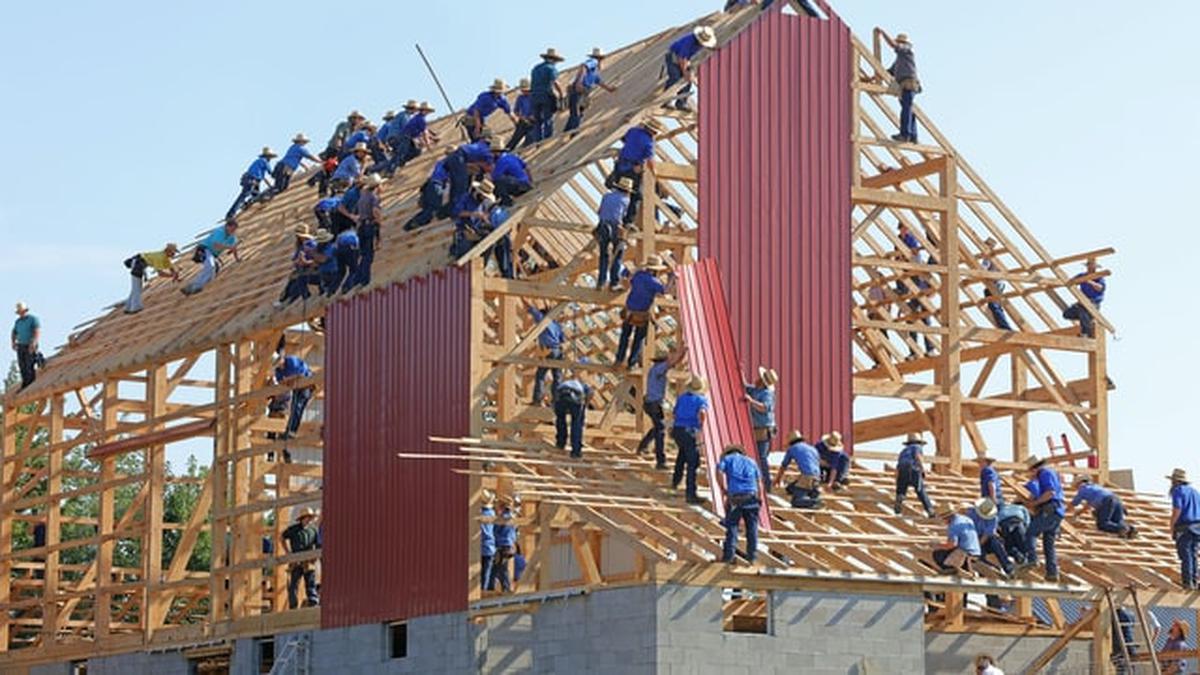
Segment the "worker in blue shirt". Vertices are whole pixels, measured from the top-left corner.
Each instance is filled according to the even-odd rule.
[[[746,526],[746,547],[745,558],[751,566],[755,564],[758,540],[758,524],[760,504],[758,492],[762,478],[754,461],[747,456],[741,445],[729,445],[724,450],[717,468],[717,478],[726,497],[726,514],[723,522],[726,532],[724,541],[722,563],[734,563],[739,520]]]
[[[615,92],[618,88],[604,82],[599,68],[605,56],[600,47],[595,47],[584,62],[578,69],[569,90],[568,101],[570,113],[564,129],[564,133],[577,129],[582,123],[585,111],[589,105],[592,92],[597,86],[610,93]]]
[[[632,368],[639,364],[643,345],[647,335],[649,323],[652,319],[652,311],[654,300],[658,295],[669,293],[674,285],[674,275],[663,262],[661,256],[651,255],[644,266],[633,275],[630,282],[630,288],[622,315],[623,322],[619,338],[615,362],[617,369],[626,366]],[[664,274],[668,275],[668,281],[665,285],[659,277]],[[624,359],[628,348],[629,352],[628,362]],[[633,338],[632,349],[629,345],[631,334]]]
[[[1002,330],[1013,330],[1009,322],[1004,308],[997,298],[1003,294],[1007,288],[1005,282],[1001,279],[985,279],[984,284],[984,298],[992,298],[986,305],[996,327]],[[990,272],[995,272],[999,271],[994,259],[996,254],[997,243],[994,238],[988,237],[984,243],[984,249],[979,255],[980,265],[983,270]]]
[[[989,554],[993,556],[1006,577],[1011,577],[1014,572],[1013,563],[1002,539],[998,532],[998,509],[995,502],[988,498],[983,498],[968,511],[967,515],[975,526],[982,552],[981,559],[986,562],[986,558]]]
[[[494,509],[495,495],[491,490],[484,488],[481,494],[480,527],[480,566],[481,590],[489,590],[492,586],[491,577],[494,560],[497,550],[494,530],[496,513]]]
[[[341,202],[341,195],[338,196],[326,197],[319,200],[314,207],[313,212],[320,229],[334,230],[334,226],[332,220],[333,216]]]
[[[1083,505],[1092,510],[1097,527],[1100,531],[1119,535],[1125,538],[1134,538],[1137,529],[1125,521],[1126,513],[1121,498],[1110,490],[1094,483],[1085,475],[1076,480],[1078,487],[1070,505],[1073,510]]]
[[[331,189],[336,193],[346,190],[359,178],[364,174],[364,164],[369,153],[369,149],[365,143],[359,143],[354,146],[349,154],[342,158],[331,178]]]
[[[493,148],[493,167],[490,178],[495,186],[495,193],[500,204],[504,206],[512,206],[515,198],[527,193],[533,189],[532,179],[526,164],[517,154],[507,152],[497,144]]]
[[[370,145],[375,136],[376,128],[373,122],[365,120],[360,127],[346,138],[340,153],[339,159],[343,158],[352,153],[357,145],[361,143],[370,149]]]
[[[485,236],[490,227],[491,210],[495,202],[495,198],[490,180],[485,179],[473,184],[470,190],[459,199],[454,206],[455,232],[450,251],[452,257],[457,258],[467,253]]]
[[[281,309],[298,299],[307,300],[310,296],[309,286],[319,286],[319,277],[317,273],[317,263],[314,256],[316,249],[316,242],[305,225],[300,225],[295,229],[296,239],[296,245],[292,256],[293,270],[280,297],[274,304],[275,309]]]
[[[429,177],[422,186],[418,203],[420,210],[409,219],[402,228],[406,231],[414,230],[429,224],[436,217],[441,218],[448,217],[450,204],[446,203],[450,185],[450,177],[446,167],[447,160],[455,149],[447,149],[443,158],[436,163]]]
[[[419,156],[424,148],[430,147],[437,142],[439,136],[428,127],[427,115],[435,110],[428,102],[423,101],[418,106],[416,111],[400,130],[400,134],[393,144],[393,155],[388,167],[389,172],[393,172]]]
[[[487,90],[479,94],[474,102],[467,108],[461,122],[467,131],[469,140],[473,142],[479,139],[485,126],[487,118],[498,110],[503,111],[515,125],[518,120],[512,115],[512,110],[504,94],[507,87],[506,83],[498,77]]]
[[[677,82],[684,81],[684,85],[678,92],[673,107],[684,112],[690,110],[688,102],[695,76],[692,62],[702,49],[712,49],[716,47],[717,41],[715,31],[709,26],[699,25],[686,35],[678,39],[671,44],[665,57],[665,69],[667,80],[663,87],[664,91],[671,89]],[[673,106],[666,104],[668,108]]]
[[[329,283],[331,291],[327,289],[326,294],[331,295],[340,289],[344,293],[352,289],[357,281],[360,251],[360,239],[357,228],[350,228],[339,233],[334,237],[333,244],[334,257],[337,267],[336,274]]]
[[[560,361],[564,358],[563,348],[565,340],[565,336],[562,326],[558,321],[550,319],[538,336],[538,358]],[[561,371],[560,367],[538,366],[535,375],[531,405],[540,406],[545,403],[543,396],[544,381],[548,373],[551,377],[552,382],[551,391],[555,391],[561,380]],[[527,304],[527,310],[535,325],[540,324],[546,316],[546,312],[532,304]]]
[[[744,398],[749,408],[750,419],[755,441],[757,458],[763,480],[769,482],[770,476],[769,455],[771,442],[777,433],[775,414],[775,391],[779,376],[775,370],[761,365],[758,369],[756,382],[752,384],[743,382]]]
[[[913,273],[907,276],[901,276],[897,278],[894,288],[896,297],[904,300],[911,314],[903,316],[908,321],[919,321],[927,326],[932,326],[932,310],[927,308],[921,298],[928,295],[931,287],[927,278],[919,273]],[[907,358],[911,361],[919,357],[915,347],[921,342],[921,333],[914,331],[909,331],[909,354]],[[936,346],[927,333],[923,338],[925,350],[924,356],[932,356],[936,354]],[[901,260],[907,259],[902,252],[894,255]],[[913,260],[920,262],[919,254],[913,254]]]
[[[285,153],[275,167],[272,175],[274,180],[273,193],[278,194],[284,192],[289,186],[292,175],[299,170],[304,160],[319,164],[319,159],[309,151],[306,146],[311,141],[304,133],[297,133],[292,140],[292,144]]]
[[[834,492],[841,491],[850,485],[849,474],[851,459],[845,450],[842,435],[839,431],[834,430],[821,437],[815,447],[820,458],[822,483],[828,485]]]
[[[403,156],[409,151],[405,131],[415,115],[419,114],[420,104],[411,98],[405,104],[403,109],[397,113],[395,117],[378,130],[377,137],[387,150],[388,160],[380,172],[390,177],[394,173],[395,169],[406,161]]]
[[[514,103],[512,109],[513,116],[516,121],[513,131],[505,148],[509,152],[515,151],[518,146],[527,147],[533,142],[532,133],[534,126],[533,98],[531,92],[531,80],[527,78],[521,78],[518,88],[519,93]]]
[[[1037,496],[1030,499],[1028,503],[1031,514],[1031,521],[1026,536],[1026,549],[1031,555],[1030,563],[1037,564],[1036,540],[1041,536],[1045,561],[1045,580],[1057,583],[1059,574],[1056,551],[1056,541],[1062,520],[1065,515],[1065,502],[1060,479],[1056,471],[1046,466],[1046,460],[1032,455],[1028,461],[1030,474],[1037,486]]]
[[[970,518],[957,512],[953,506],[947,505],[940,508],[936,516],[943,519],[947,526],[947,538],[932,554],[934,562],[943,573],[955,573],[962,571],[973,576],[971,561],[980,557],[982,552],[975,525]]]
[[[1181,584],[1185,590],[1197,590],[1197,547],[1200,542],[1200,493],[1189,482],[1185,470],[1176,468],[1168,478],[1171,482],[1170,495],[1172,506],[1170,525],[1181,566]]]
[[[265,181],[269,183],[268,178],[271,173],[270,160],[277,156],[270,147],[263,147],[260,154],[242,175],[240,179],[240,192],[224,218],[228,219],[233,218],[244,205],[258,197],[261,183]]]
[[[219,272],[221,265],[219,261],[220,255],[226,251],[231,252],[235,260],[240,261],[237,236],[238,224],[235,219],[227,219],[222,227],[214,229],[210,234],[197,245],[197,251],[192,259],[200,261],[201,269],[195,278],[181,290],[184,295],[191,295],[199,292],[211,282]]]
[[[1075,276],[1072,280],[1079,282],[1079,289],[1085,297],[1089,300],[1092,307],[1087,307],[1080,303],[1076,303],[1063,310],[1063,318],[1080,322],[1081,335],[1088,337],[1095,337],[1095,322],[1094,311],[1099,309],[1103,301],[1106,290],[1106,282],[1103,276],[1097,276],[1099,272],[1095,258],[1090,258],[1087,263],[1085,272]]]
[[[583,379],[584,371],[579,368],[574,368],[572,377],[559,383],[553,391],[556,437],[556,447],[561,450],[565,449],[569,438],[571,446],[570,457],[575,458],[582,458],[583,434],[587,407],[593,391]],[[586,364],[586,358],[580,362]]]
[[[468,191],[473,180],[479,181],[490,172],[493,166],[491,147],[492,133],[486,128],[478,141],[461,145],[443,160],[445,169],[449,177],[449,190],[448,199],[453,209],[457,210],[457,204]],[[492,180],[486,179],[490,185]]]
[[[496,240],[484,253],[482,257],[485,268],[490,258],[494,256],[496,260],[497,270],[501,277],[507,279],[515,279],[514,253],[512,247],[512,239],[510,234],[506,232]],[[489,218],[484,228],[484,237],[488,236],[494,231],[501,228],[511,217],[511,212],[503,205],[497,203],[492,205],[489,214]]]
[[[495,585],[498,581],[503,592],[507,593],[512,591],[509,572],[509,561],[514,557],[518,532],[517,528],[513,522],[515,515],[513,504],[513,498],[508,496],[500,496],[499,501],[500,511],[494,523],[494,532],[496,551],[487,590],[494,590]]]
[[[700,464],[699,437],[706,417],[709,404],[705,394],[709,386],[705,379],[694,374],[690,380],[686,391],[676,399],[673,415],[672,437],[677,447],[677,453],[672,480],[672,488],[677,489],[686,472],[686,499],[688,503],[697,504],[706,503],[697,493],[696,474]]]
[[[799,478],[788,485],[786,489],[792,497],[792,506],[799,508],[818,508],[820,504],[820,469],[819,456],[816,448],[807,443],[803,433],[795,429],[788,437],[786,451],[774,482],[775,486],[782,485],[788,466],[795,462],[800,473]]]
[[[934,508],[926,492],[924,482],[924,475],[923,448],[926,443],[920,433],[909,433],[904,445],[898,456],[896,470],[896,493],[893,512],[900,516],[902,509],[902,504],[910,488],[914,489],[928,517],[934,517]]]
[[[642,199],[642,176],[647,166],[653,167],[655,155],[655,139],[665,131],[665,127],[653,117],[648,117],[638,125],[628,129],[622,139],[622,147],[618,154],[613,170],[606,179],[605,186],[612,190],[621,177],[629,177],[634,185],[630,193],[630,202],[623,220],[624,225],[632,224],[639,212]]]
[[[988,498],[998,505],[1003,504],[1002,484],[999,472],[995,469],[995,457],[985,456],[981,458],[982,467],[980,471],[980,496],[984,498]]]
[[[358,205],[361,198],[365,178],[361,176],[354,180],[353,185],[341,195],[337,205],[331,213],[331,220],[333,227],[330,231],[335,235],[346,229],[356,226],[358,217]]]
[[[562,88],[558,81],[559,72],[556,65],[565,59],[558,54],[555,48],[551,47],[541,54],[542,62],[534,67],[531,72],[531,91],[534,125],[531,136],[534,143],[549,139],[553,134],[553,119],[564,96]]]
[[[670,370],[678,365],[688,353],[685,344],[672,351],[659,347],[656,351],[652,360],[652,364],[647,373],[646,388],[643,400],[643,412],[650,418],[651,426],[639,443],[637,452],[642,454],[653,441],[656,461],[656,469],[663,469],[667,467],[665,452],[665,414],[664,405]]]
[[[1026,547],[1026,535],[1030,522],[1030,516],[1027,508],[1021,504],[1009,502],[998,505],[998,531],[1002,538],[1007,552],[1017,562],[1019,569],[1030,565],[1031,554]]]
[[[628,176],[622,176],[612,185],[610,190],[602,197],[598,210],[598,223],[595,233],[597,239],[599,252],[599,269],[597,277],[597,290],[603,290],[607,284],[611,291],[619,291],[620,273],[627,244],[625,238],[625,218],[628,211],[634,184],[633,179]]]
[[[334,234],[326,230],[318,230],[314,236],[316,246],[314,257],[318,265],[317,270],[320,280],[321,293],[326,296],[332,296],[338,289],[338,264],[336,254],[336,239]]]
[[[16,352],[21,379],[21,389],[26,388],[36,380],[36,371],[38,348],[40,336],[40,320],[34,315],[30,313],[27,305],[23,302],[17,302],[15,306],[17,317],[11,332],[11,341],[12,349]]]
[[[374,145],[372,149],[373,156],[377,147],[380,152],[386,153],[388,149],[387,140],[388,136],[392,133],[393,125],[397,118],[398,114],[396,110],[388,110],[382,116],[382,124],[378,127],[373,136]]]
[[[277,385],[290,387],[290,413],[283,439],[293,438],[298,431],[305,410],[313,395],[314,387],[310,384],[299,384],[314,376],[308,364],[300,357],[287,355],[283,352],[279,352],[275,359],[274,380]],[[287,406],[288,397],[275,396],[276,403],[282,398]]]

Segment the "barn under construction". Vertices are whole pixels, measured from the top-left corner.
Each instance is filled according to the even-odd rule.
[[[348,297],[273,307],[291,271],[292,228],[312,221],[316,194],[302,182],[239,216],[242,263],[229,265],[203,292],[181,301],[176,286],[152,280],[138,315],[114,309],[77,329],[31,386],[4,399],[0,529],[0,673],[650,672],[962,673],[987,652],[1009,672],[1110,673],[1115,609],[1200,622],[1200,595],[1181,589],[1166,500],[1138,493],[1109,472],[1106,340],[1113,327],[1099,314],[1094,338],[1060,316],[1083,297],[1074,269],[1114,250],[1049,252],[918,107],[922,143],[897,142],[898,106],[886,66],[894,37],[879,29],[859,40],[824,0],[714,14],[663,31],[608,55],[604,73],[620,90],[594,98],[583,127],[522,150],[536,187],[516,200],[510,219],[464,256],[450,258],[451,222],[403,231],[441,147],[415,158],[381,187],[385,215],[372,285]],[[1076,447],[1049,459],[1066,479],[1088,476],[1119,494],[1141,535],[1135,542],[1095,533],[1087,515],[1065,519],[1059,543],[1061,576],[940,576],[927,560],[945,527],[912,507],[893,515],[895,451],[910,432],[932,438],[929,494],[941,504],[977,499],[981,457],[997,458],[1009,494],[1022,494],[1033,417],[1063,419]],[[625,294],[596,289],[595,211],[626,128],[652,118],[663,126],[625,255],[635,266],[659,255],[675,268],[679,288],[659,303],[648,326],[647,351],[687,344],[689,355],[670,376],[672,392],[696,372],[712,383],[700,488],[711,504],[689,504],[637,444],[652,423],[641,407],[647,369],[613,367]],[[808,511],[772,494],[764,504],[757,565],[722,564],[722,501],[714,463],[726,444],[754,445],[742,388],[745,365],[778,369],[779,428],[814,436],[840,429],[853,456],[852,483]],[[527,566],[510,593],[480,590],[480,512],[485,492],[520,497],[517,541]],[[571,458],[554,446],[554,413],[530,401],[538,367],[567,367],[587,378],[595,392],[585,423],[583,457]],[[698,60],[695,111],[670,110],[660,71],[669,44],[700,23],[714,27],[719,45]],[[272,383],[273,356],[281,344],[313,366],[314,401],[293,438],[267,402],[289,388]],[[320,512],[321,548],[289,554],[274,542],[306,507]],[[197,478],[167,474],[168,448],[211,438],[210,471]],[[289,567],[314,562],[320,577],[320,605],[288,608]],[[538,336],[553,320],[562,325],[570,344],[561,362],[538,350]],[[482,253],[510,236],[519,273],[507,280]],[[179,519],[165,498],[173,482],[197,487],[196,509]],[[447,145],[459,143],[458,113],[430,123]],[[1146,630],[1133,672],[1160,672]],[[902,225],[929,256],[903,256]],[[993,328],[989,303],[1002,306],[1014,330]],[[190,563],[201,540],[212,548],[206,568]],[[73,515],[80,500],[98,501],[97,517]],[[492,131],[507,137],[511,122],[493,117]]]

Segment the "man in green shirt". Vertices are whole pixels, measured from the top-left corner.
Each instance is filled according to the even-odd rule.
[[[314,522],[316,515],[312,509],[306,507],[297,514],[295,523],[282,532],[283,543],[282,547],[286,555],[294,554],[318,548],[319,531]],[[300,561],[289,564],[288,596],[289,608],[294,609],[298,607],[298,589],[300,580],[304,579],[306,596],[305,606],[318,606],[319,600],[316,583],[315,560]]]
[[[12,347],[16,353],[22,382],[21,389],[25,388],[34,382],[36,376],[35,363],[38,350],[38,342],[40,335],[40,321],[30,313],[26,304],[22,302],[17,302],[15,308],[18,317],[13,327],[11,335]]]

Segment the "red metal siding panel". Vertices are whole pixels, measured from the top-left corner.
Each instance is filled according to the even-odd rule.
[[[734,337],[748,367],[766,363],[780,371],[778,416],[782,433],[797,427],[811,436],[837,428],[852,442],[850,210],[851,136],[851,48],[849,28],[826,8],[830,20],[785,14],[780,3],[708,59],[700,68],[699,127],[699,254],[716,259],[722,274]]]
[[[717,481],[717,467],[723,448],[730,444],[743,445],[750,457],[757,457],[747,405],[744,398],[743,377],[722,287],[720,271],[715,261],[707,259],[680,268],[679,281],[680,311],[683,331],[689,350],[689,364],[694,373],[705,377],[710,385],[709,395],[710,409],[702,432],[704,444],[705,463],[714,507],[719,515],[724,516],[724,498]],[[761,528],[770,529],[769,500],[763,498],[759,514]]]
[[[322,626],[337,627],[465,610],[467,603],[467,540],[469,487],[465,476],[454,474],[451,461],[405,461],[395,457],[398,452],[444,455],[458,454],[453,446],[430,443],[429,436],[460,437],[469,434],[470,350],[470,275],[467,269],[454,268],[333,305],[327,314],[323,539]]]

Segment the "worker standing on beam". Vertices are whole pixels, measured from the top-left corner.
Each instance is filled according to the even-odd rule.
[[[1136,528],[1126,522],[1126,512],[1120,497],[1110,490],[1093,483],[1089,477],[1083,476],[1077,480],[1078,486],[1070,505],[1073,510],[1084,504],[1093,511],[1097,529],[1103,532],[1112,533],[1128,539],[1136,536]]]
[[[556,65],[565,59],[558,54],[555,48],[551,47],[541,54],[542,62],[532,69],[530,79],[534,124],[532,134],[532,142],[537,143],[551,138],[554,132],[553,125],[554,117],[565,95],[558,81],[559,73]]]
[[[1037,564],[1036,539],[1042,537],[1043,552],[1046,559],[1045,566],[1045,580],[1053,582],[1060,580],[1056,550],[1056,541],[1062,520],[1065,515],[1065,501],[1058,472],[1046,466],[1046,460],[1035,456],[1030,456],[1028,463],[1030,473],[1037,486],[1037,496],[1030,499],[1031,522],[1026,535],[1026,550],[1031,554],[1031,562]]]
[[[299,170],[304,160],[319,164],[320,160],[306,148],[310,140],[304,133],[297,133],[292,140],[292,144],[285,153],[275,167],[272,175],[274,180],[273,193],[278,194],[284,192],[289,186],[292,175]]]
[[[460,257],[468,252],[484,237],[490,221],[492,208],[496,202],[491,181],[485,179],[472,185],[471,189],[457,201],[454,208],[456,219],[455,235],[450,248],[450,255],[455,258]]]
[[[792,506],[799,508],[817,508],[821,505],[820,498],[820,468],[818,451],[815,447],[807,443],[803,434],[798,430],[793,430],[787,440],[788,445],[774,483],[777,487],[783,483],[787,468],[794,460],[801,475],[798,479],[787,486],[787,491],[792,497]]]
[[[648,371],[646,389],[643,404],[643,411],[650,418],[652,426],[641,439],[637,452],[642,454],[653,441],[656,461],[655,468],[661,470],[667,467],[665,452],[665,421],[664,402],[670,369],[676,367],[687,355],[687,345],[682,345],[673,351],[658,347],[652,360],[653,364]]]
[[[894,47],[895,60],[888,70],[899,88],[900,107],[899,133],[891,137],[894,141],[918,143],[918,136],[916,118],[913,109],[914,97],[923,90],[918,77],[912,43],[904,32],[896,35]]]
[[[495,534],[495,519],[496,513],[494,509],[495,495],[491,490],[484,488],[481,494],[480,527],[480,572],[481,590],[489,590],[493,585],[491,581],[493,565],[497,550]]]
[[[1002,330],[1013,330],[1009,322],[1004,309],[998,298],[1006,291],[1006,283],[1001,279],[986,279],[984,286],[984,298],[993,298],[986,305],[996,327]],[[997,267],[994,260],[997,241],[989,236],[984,243],[984,251],[979,254],[980,264],[983,269],[988,272],[997,272]],[[996,293],[992,293],[992,288],[996,288]]]
[[[513,131],[505,148],[509,153],[515,151],[518,146],[526,147],[531,144],[533,131],[535,122],[534,118],[533,99],[531,93],[531,79],[522,77],[518,87],[519,93],[512,107],[513,115],[516,121]]]
[[[342,288],[342,292],[347,292],[356,287],[365,287],[371,283],[371,271],[377,247],[381,237],[381,227],[383,216],[381,205],[380,189],[384,181],[378,174],[374,174],[365,179],[357,205],[357,254],[353,260],[354,264]],[[345,233],[339,233],[339,247],[343,246],[340,237]]]
[[[820,458],[823,482],[836,492],[845,489],[850,483],[848,475],[850,467],[850,457],[845,450],[842,434],[838,431],[834,430],[822,436],[815,446]]]
[[[775,414],[776,398],[775,391],[779,376],[775,370],[764,366],[759,366],[755,384],[743,383],[745,398],[750,410],[750,418],[755,442],[760,474],[765,484],[769,485],[770,481],[769,455],[771,442],[777,434]]]
[[[985,455],[979,459],[982,465],[980,472],[980,497],[990,499],[996,504],[1001,506],[1004,502],[1002,491],[1002,485],[1000,476],[994,465],[996,458]]]
[[[692,62],[703,48],[714,49],[717,44],[716,32],[708,25],[699,25],[686,35],[678,39],[671,44],[665,57],[665,71],[668,76],[662,90],[670,90],[676,83],[683,81],[684,85],[677,93],[677,97],[673,103],[664,104],[665,107],[683,111],[690,111],[689,100],[695,78]]]
[[[1011,577],[1014,572],[1014,566],[998,532],[998,510],[996,504],[989,498],[984,498],[968,511],[967,515],[974,525],[979,541],[982,552],[979,559],[986,561],[987,554],[991,554],[996,560],[1005,577]]]
[[[515,497],[501,496],[499,500],[500,512],[494,523],[494,530],[496,551],[492,564],[492,569],[487,590],[494,590],[495,584],[499,582],[504,593],[512,592],[509,570],[509,561],[513,559],[515,555],[518,530],[514,522],[514,507]]]
[[[1171,482],[1170,494],[1172,506],[1172,512],[1170,524],[1181,566],[1181,584],[1185,590],[1197,590],[1197,547],[1200,542],[1200,493],[1189,483],[1185,469],[1176,468],[1168,478]]]
[[[582,458],[583,436],[587,406],[593,392],[583,379],[583,369],[573,368],[573,377],[558,384],[553,390],[556,436],[556,447],[560,450],[565,450],[569,434],[571,445],[570,457],[575,458]],[[586,357],[580,363],[587,364]]]
[[[564,358],[563,346],[565,339],[563,328],[558,321],[551,319],[540,333],[538,337],[539,358],[560,361]],[[551,393],[556,390],[561,381],[561,371],[560,367],[538,366],[535,375],[532,395],[531,406],[544,406],[543,390],[545,377],[548,373],[552,379]],[[530,303],[526,306],[528,312],[535,324],[541,323],[546,316],[546,312]]]
[[[1065,319],[1079,321],[1082,336],[1091,338],[1095,338],[1095,312],[1099,310],[1104,298],[1106,290],[1106,282],[1104,278],[1095,276],[1099,272],[1095,258],[1090,258],[1086,265],[1086,271],[1075,276],[1072,280],[1079,280],[1079,289],[1090,303],[1091,307],[1087,307],[1080,303],[1075,303],[1062,312]]]
[[[154,269],[159,276],[168,277],[178,282],[180,278],[180,274],[173,262],[173,258],[178,252],[178,246],[173,243],[169,243],[160,251],[146,252],[138,254],[124,261],[125,266],[130,269],[131,277],[131,290],[124,309],[125,314],[133,314],[143,310],[142,293],[147,269]]]
[[[260,154],[242,175],[240,179],[240,190],[239,194],[225,216],[226,219],[233,218],[246,203],[258,197],[261,183],[267,181],[269,186],[268,177],[271,173],[270,160],[277,156],[270,147],[263,147]]]
[[[763,479],[754,461],[746,456],[744,448],[739,445],[729,445],[724,450],[718,468],[717,478],[726,497],[726,513],[723,523],[726,532],[724,541],[722,563],[734,563],[739,521],[746,525],[746,559],[751,566],[755,564],[758,540],[758,524],[760,504],[758,490]]]
[[[240,261],[238,246],[239,241],[236,235],[238,224],[235,219],[227,219],[222,227],[214,229],[207,237],[198,244],[193,256],[193,260],[201,264],[201,269],[194,279],[181,290],[186,296],[198,293],[212,281],[221,269],[220,256],[226,251],[230,251],[236,261]]]
[[[435,217],[443,218],[448,216],[450,206],[447,202],[450,186],[450,176],[446,167],[446,163],[449,157],[455,150],[450,147],[443,158],[436,163],[429,177],[422,186],[419,199],[420,211],[410,218],[402,228],[406,231],[416,230],[429,224]]]
[[[624,233],[625,218],[630,206],[631,194],[634,188],[634,180],[628,176],[622,176],[602,198],[598,210],[599,222],[595,231],[599,252],[599,269],[597,279],[597,290],[603,290],[607,284],[609,290],[618,291],[621,271],[626,244]]]
[[[704,395],[708,388],[707,380],[697,375],[693,375],[685,392],[676,399],[674,410],[674,421],[672,436],[678,450],[673,472],[672,487],[677,490],[686,470],[686,502],[693,504],[702,504],[706,501],[699,497],[697,490],[696,476],[700,463],[699,445],[701,432],[709,405],[707,397]]]
[[[652,319],[653,304],[657,295],[669,293],[674,285],[674,275],[664,263],[660,256],[651,255],[644,266],[633,275],[630,282],[630,288],[622,315],[623,321],[618,343],[615,365],[618,369],[627,366],[632,369],[639,363],[644,342],[647,336],[649,323]],[[665,285],[660,278],[664,273],[668,275],[668,280]],[[627,364],[624,359],[628,348],[629,356]],[[632,349],[629,345],[631,334],[633,338]]]
[[[628,129],[622,139],[622,147],[619,153],[612,172],[606,178],[605,187],[611,190],[615,188],[620,178],[628,177],[633,183],[628,206],[623,221],[626,226],[632,224],[638,215],[642,201],[642,178],[647,168],[653,169],[654,163],[656,138],[666,130],[656,118],[648,117],[638,125]]]
[[[274,376],[277,385],[291,387],[290,397],[284,396],[275,397],[276,405],[289,405],[290,412],[285,432],[281,439],[286,440],[296,436],[305,411],[314,393],[314,386],[306,382],[314,375],[307,363],[299,357],[280,352],[276,358]]]
[[[914,489],[928,517],[934,517],[934,508],[925,490],[924,479],[925,471],[923,457],[923,448],[926,443],[920,433],[910,433],[898,457],[896,469],[896,493],[893,512],[900,516],[902,509],[902,504],[910,488]]]
[[[461,123],[467,132],[469,140],[473,142],[479,140],[488,118],[498,110],[503,111],[510,119],[515,126],[517,119],[513,116],[511,108],[504,94],[507,86],[503,79],[496,78],[490,87],[478,95],[476,99],[467,109],[461,119]]]
[[[970,576],[975,576],[971,564],[973,559],[978,559],[982,553],[978,536],[973,522],[969,517],[960,513],[954,506],[947,504],[938,509],[937,517],[943,519],[947,527],[947,540],[933,551],[932,558],[941,572],[954,574],[961,571]]]
[[[582,123],[585,111],[589,105],[591,93],[597,86],[610,93],[617,91],[617,87],[608,84],[604,82],[600,72],[600,67],[605,55],[600,48],[595,47],[584,62],[578,69],[569,91],[568,102],[570,113],[564,129],[564,133],[576,130]]]
[[[295,522],[282,533],[283,542],[282,547],[286,555],[297,554],[318,548],[319,533],[314,523],[316,515],[312,509],[307,507],[299,511]],[[306,560],[289,564],[288,597],[289,609],[296,609],[299,605],[298,593],[300,580],[304,580],[306,597],[305,606],[312,607],[319,605],[319,597],[316,583],[315,560]]]
[[[23,302],[17,302],[15,306],[17,317],[11,332],[11,340],[12,348],[16,353],[21,379],[21,389],[26,388],[36,380],[36,363],[38,359],[38,346],[40,335],[40,321],[36,316],[30,313],[27,305]]]

